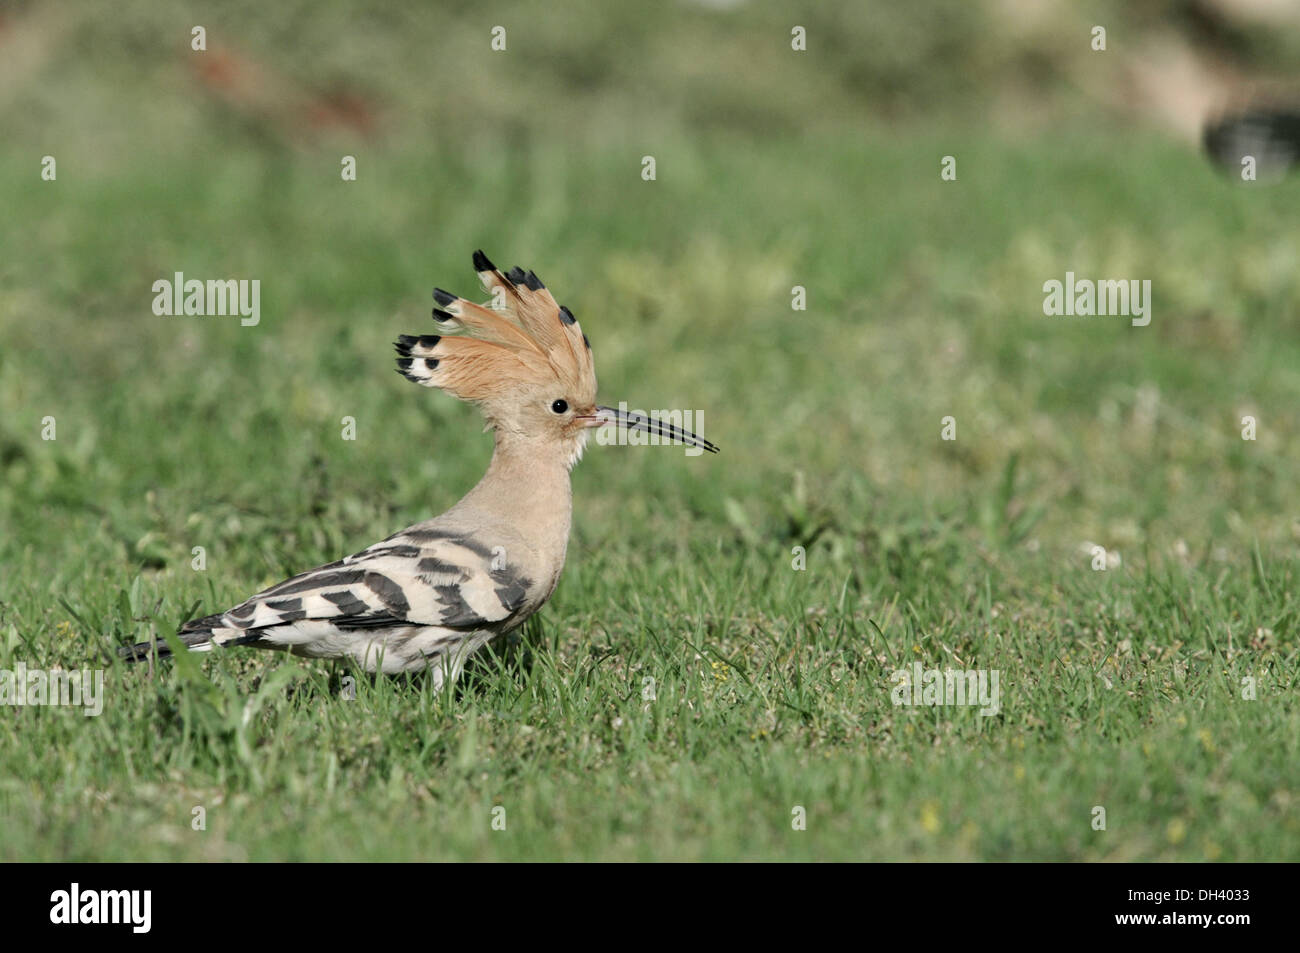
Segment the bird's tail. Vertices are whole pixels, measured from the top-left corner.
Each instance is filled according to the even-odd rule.
[[[214,645],[214,630],[224,629],[223,619],[225,614],[219,613],[202,618],[191,620],[183,624],[177,632],[180,641],[192,651],[210,651]],[[163,640],[141,642],[128,646],[123,646],[118,649],[119,656],[128,662],[138,662],[152,657],[167,658],[173,654],[170,646]]]

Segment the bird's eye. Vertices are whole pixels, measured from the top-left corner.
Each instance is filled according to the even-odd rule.
[[[565,413],[568,409],[568,405],[566,401],[562,399],[556,399],[551,405],[551,411],[558,415]]]

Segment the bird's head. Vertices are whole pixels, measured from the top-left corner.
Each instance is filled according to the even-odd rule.
[[[436,288],[433,315],[443,333],[436,335],[402,335],[396,343],[399,372],[413,382],[440,389],[480,406],[489,427],[501,438],[549,448],[571,465],[580,458],[591,428],[606,425],[642,430],[715,452],[716,446],[692,433],[646,418],[596,404],[597,384],[590,342],[572,312],[558,303],[534,273],[517,268],[501,273],[480,250],[473,255],[474,268],[492,300],[483,306]]]

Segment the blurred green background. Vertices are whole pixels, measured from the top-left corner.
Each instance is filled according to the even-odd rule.
[[[0,664],[95,665],[100,650],[233,603],[279,578],[358,549],[451,504],[479,477],[492,449],[474,410],[393,375],[392,339],[429,330],[430,288],[475,292],[470,251],[536,270],[591,335],[604,403],[699,410],[720,457],[593,446],[575,473],[576,526],[565,578],[543,621],[547,670],[507,671],[450,709],[425,700],[417,745],[393,742],[382,728],[411,688],[372,704],[374,748],[318,812],[291,824],[249,808],[228,821],[229,855],[170,835],[134,843],[134,791],[187,807],[188,791],[311,787],[327,768],[299,753],[270,768],[256,752],[313,732],[314,703],[293,695],[259,719],[251,746],[215,728],[203,755],[184,741],[203,728],[180,694],[113,667],[109,692],[130,699],[87,727],[61,711],[0,711],[0,818],[35,834],[9,841],[10,857],[472,856],[1219,859],[1298,855],[1295,778],[1295,565],[1300,529],[1297,181],[1254,187],[1216,174],[1197,149],[1201,122],[1258,94],[1277,95],[1300,55],[1300,20],[1287,4],[1224,0],[1081,3],[1019,0],[787,5],[719,0],[655,5],[571,4],[9,3],[0,14],[0,568]],[[322,847],[309,835],[410,785],[434,785],[431,806],[533,796],[552,837],[509,849],[469,834],[449,847],[379,835]],[[1021,675],[998,726],[917,726],[888,705],[886,676],[897,656],[1006,665]],[[1152,280],[1153,320],[1044,317],[1042,283],[1066,274]],[[261,319],[154,316],[152,283],[179,271],[188,277],[261,279]],[[520,726],[504,700],[573,681],[602,644],[582,709],[562,705],[544,734],[571,742],[542,756],[509,748]],[[692,717],[618,708],[664,656],[709,690]],[[836,823],[795,844],[753,833],[756,815],[786,825],[798,778],[817,778]],[[637,763],[647,817],[546,814],[554,785],[604,805]],[[1139,833],[1089,841],[1086,812],[1102,787],[1141,806]],[[590,765],[568,751],[596,719],[616,755]],[[235,704],[274,660],[259,656],[227,665]],[[726,792],[708,822],[681,823],[694,786]],[[1251,673],[1277,688],[1241,718],[1235,685]],[[481,707],[498,717],[465,754],[463,712]],[[612,721],[668,718],[624,748]],[[711,753],[682,769],[677,744],[694,733]],[[1092,543],[1121,557],[1105,574],[1089,569]],[[524,795],[502,780],[521,770],[547,780]],[[807,572],[790,570],[792,547],[808,548]],[[340,179],[342,156],[356,156],[357,181]],[[1258,418],[1258,440],[1240,439],[1244,415]],[[957,181],[939,180],[945,155],[957,159]],[[938,439],[946,415],[957,419],[957,441]],[[356,418],[357,440],[339,439],[343,416]],[[793,26],[806,28],[807,51],[791,50]],[[793,286],[806,288],[807,311],[791,310]],[[64,756],[31,766],[33,745]],[[191,50],[193,26],[205,27],[207,51]]]

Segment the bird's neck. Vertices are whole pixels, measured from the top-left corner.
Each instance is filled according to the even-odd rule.
[[[572,501],[568,459],[550,443],[532,440],[509,433],[497,432],[493,457],[485,475],[463,500],[464,504],[511,526],[540,549],[558,548],[562,558],[571,523]]]

